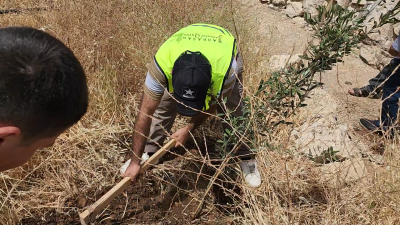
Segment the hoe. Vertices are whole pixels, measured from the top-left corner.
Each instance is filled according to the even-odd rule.
[[[88,225],[92,222],[94,222],[98,213],[106,207],[113,199],[124,191],[132,182],[129,177],[126,177],[122,180],[92,205],[88,207],[85,211],[79,214],[80,220],[82,225]],[[170,149],[175,145],[176,141],[172,139],[151,157],[146,161],[142,164],[141,168],[140,173],[144,173],[149,167],[160,158]],[[127,166],[127,164],[124,165]],[[127,168],[123,169],[124,170]]]

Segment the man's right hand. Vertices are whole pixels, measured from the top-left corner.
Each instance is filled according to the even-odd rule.
[[[140,170],[141,169],[140,162],[135,162],[133,160],[127,168],[124,174],[124,177],[130,177],[133,183],[134,182],[135,182],[138,176],[139,176]]]

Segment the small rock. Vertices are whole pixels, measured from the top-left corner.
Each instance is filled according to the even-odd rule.
[[[324,175],[325,178],[333,184],[337,184],[337,182],[343,183],[347,184],[352,182],[356,182],[366,177],[367,171],[365,161],[361,159],[349,159],[343,162],[337,162],[326,164],[321,167],[321,171]]]
[[[362,47],[360,51],[360,57],[362,61],[371,66],[377,69],[381,69],[390,62],[391,58],[386,52],[381,49],[383,47],[373,46],[362,46]]]
[[[319,156],[325,155],[325,153],[329,153],[329,149],[331,146],[334,151],[339,151],[335,154],[339,160],[339,156],[347,158],[357,156],[358,152],[356,146],[351,142],[347,133],[348,127],[344,124],[338,124],[337,117],[337,109],[338,105],[333,97],[328,94],[326,90],[320,88],[316,88],[310,92],[309,97],[311,97],[304,102],[309,106],[303,109],[303,113],[307,115],[309,119],[299,127],[294,129],[291,134],[295,149],[299,152],[311,157],[316,158]]]
[[[399,0],[386,0],[388,1],[384,1],[385,8],[388,8],[386,9],[391,10],[398,4]]]
[[[337,4],[344,8],[345,8],[349,7],[351,0],[337,0]]]
[[[394,28],[392,24],[386,24],[381,27],[377,28],[376,31],[369,34],[368,37],[372,40],[379,43],[380,45],[384,46],[387,40],[388,41],[393,41],[394,33]]]
[[[282,6],[286,5],[286,0],[271,0],[271,3],[276,6]]]
[[[85,207],[87,200],[83,197],[79,197],[77,206],[80,208],[81,208]]]
[[[215,215],[210,214],[208,217],[208,224],[211,225],[216,225],[217,223],[215,221],[216,217],[215,219]]]
[[[360,51],[360,57],[362,61],[369,65],[373,66],[377,64],[377,61],[375,51],[369,46],[364,46],[366,47],[362,47]]]
[[[359,0],[352,0],[351,3],[353,4],[357,4],[363,6],[368,2],[366,0],[362,0],[359,2],[358,3]]]
[[[381,15],[387,13],[389,10],[383,6],[381,5],[377,5],[370,13],[368,16],[368,17],[372,17],[375,21],[379,21]],[[373,22],[372,20],[371,22]]]
[[[385,53],[382,51],[380,51],[380,52],[376,54],[377,62],[376,68],[380,70],[384,68],[383,67],[390,63],[390,62],[392,58],[393,57],[385,56]]]
[[[302,7],[302,3],[300,2],[289,2],[286,7],[285,12],[285,13],[288,17],[293,18],[298,16],[302,16],[304,13]]]
[[[326,0],[303,0],[303,8],[304,12],[310,13],[313,17],[314,16],[318,14],[317,7],[320,6],[324,5],[325,1]]]
[[[388,41],[390,40],[386,41],[384,45],[381,47],[386,51],[388,51],[392,45],[393,41]]]
[[[289,55],[277,55],[271,56],[270,61],[269,59],[270,65],[269,69],[274,70],[278,70],[284,68],[285,68],[286,65],[295,63],[302,59],[299,58],[300,54],[296,54],[291,56]]]
[[[307,22],[303,19],[305,18],[299,17],[295,17],[292,19],[298,26],[299,24],[301,28],[303,28],[307,26]]]
[[[399,35],[400,31],[400,23],[393,25],[393,35],[392,40],[394,40]],[[399,19],[400,19],[400,16],[397,18],[397,16],[395,17],[398,19]]]

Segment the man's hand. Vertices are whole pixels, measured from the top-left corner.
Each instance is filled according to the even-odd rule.
[[[178,147],[185,144],[189,136],[189,131],[190,129],[186,127],[184,127],[177,130],[173,135],[172,133],[171,138],[175,139],[176,141],[175,147]]]
[[[393,46],[390,46],[389,53],[390,54],[395,57],[400,57],[400,52],[396,51]]]
[[[134,182],[135,182],[138,176],[139,176],[140,170],[141,169],[140,162],[135,162],[133,160],[127,168],[124,174],[124,177],[130,177],[133,183]]]
[[[171,137],[172,138],[176,140],[176,144],[175,147],[178,147],[185,144],[190,134],[190,131],[192,131],[202,124],[212,113],[216,110],[218,105],[210,105],[209,109],[204,112],[199,112],[196,116],[192,117],[190,121],[185,127],[181,128],[174,133]]]

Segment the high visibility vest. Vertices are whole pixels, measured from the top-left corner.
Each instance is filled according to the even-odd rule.
[[[174,34],[165,42],[164,42],[155,55],[155,61],[165,76],[168,82],[167,90],[171,93],[173,93],[172,79],[172,69],[177,58],[185,51],[200,52],[210,61],[212,73],[211,86],[208,91],[204,110],[208,110],[212,96],[219,97],[221,93],[226,75],[230,70],[232,61],[236,54],[236,40],[230,32],[224,28],[215,25],[198,23],[200,24],[193,24],[183,28]]]

